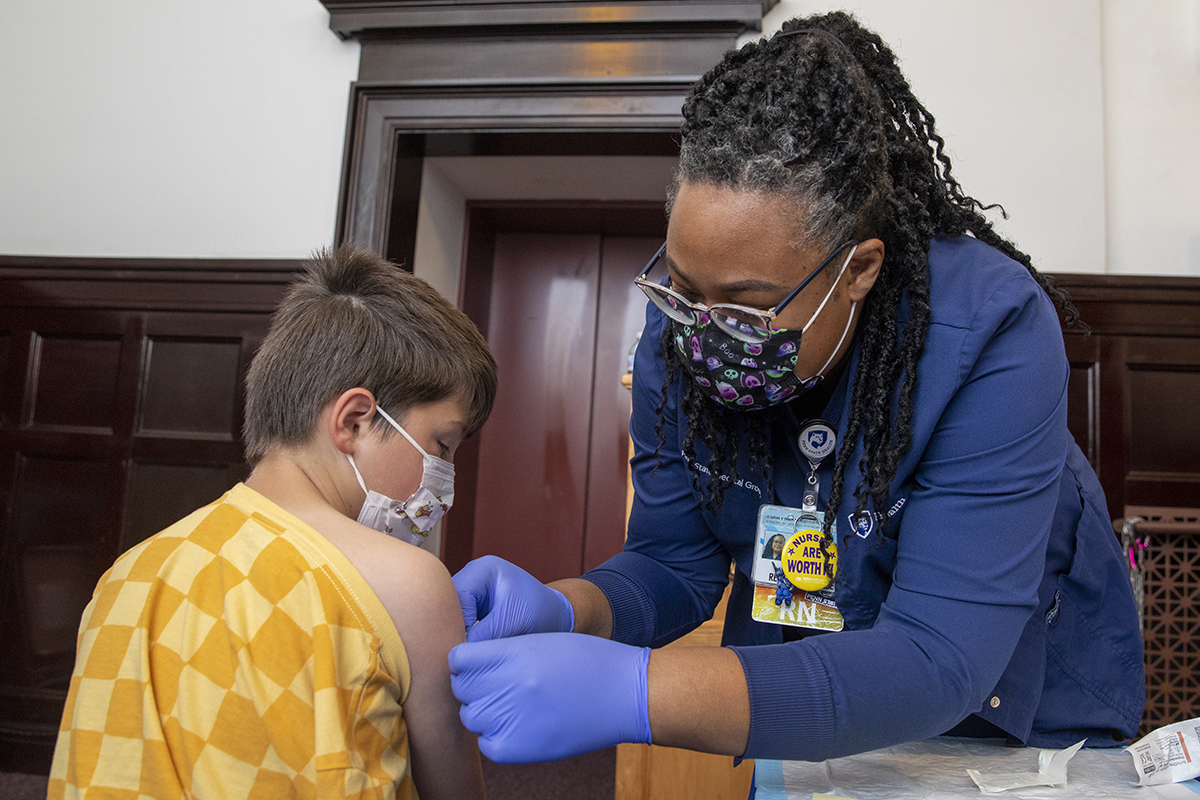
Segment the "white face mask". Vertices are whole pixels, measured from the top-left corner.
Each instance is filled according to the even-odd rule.
[[[423,456],[423,469],[421,483],[417,490],[403,503],[376,492],[368,490],[352,456],[347,456],[360,485],[367,496],[357,519],[359,523],[411,544],[419,545],[424,542],[429,532],[451,506],[453,501],[454,466],[449,462],[429,454],[397,423],[378,406],[377,412],[409,441]]]

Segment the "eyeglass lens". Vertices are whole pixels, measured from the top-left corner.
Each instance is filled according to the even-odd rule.
[[[763,343],[770,337],[769,318],[764,314],[722,305],[710,307],[697,306],[688,302],[663,285],[640,278],[638,284],[650,300],[670,318],[684,325],[696,324],[701,315],[705,314],[734,337],[749,343]],[[644,277],[655,266],[665,250],[665,245],[642,273]]]
[[[718,306],[711,314],[712,318],[732,335],[744,341],[751,343],[761,343],[768,339],[770,333],[767,320],[764,316],[746,311]]]
[[[662,291],[662,287],[642,285],[642,289],[648,297],[657,307],[674,320],[687,325],[694,324],[696,320],[695,312],[672,295]]]
[[[725,306],[716,306],[707,310],[707,316],[735,337],[747,342],[758,343],[765,341],[770,337],[767,320],[763,315]],[[664,286],[640,284],[644,292],[652,302],[670,318],[684,325],[696,324],[699,313],[705,312],[691,306],[667,291]]]

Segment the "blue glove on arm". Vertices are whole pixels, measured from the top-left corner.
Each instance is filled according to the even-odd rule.
[[[558,760],[626,742],[651,743],[648,709],[647,668],[650,650],[582,634],[545,633],[458,645],[448,654],[453,693],[463,705],[459,714],[466,729],[480,735],[479,748],[486,757],[498,763],[528,763]]]
[[[574,628],[574,612],[570,603],[562,593],[543,584],[527,572],[496,556],[484,556],[469,563],[453,577],[467,630],[466,641],[473,642],[530,633],[569,632]]]

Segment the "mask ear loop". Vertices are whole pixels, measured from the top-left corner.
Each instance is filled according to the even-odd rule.
[[[360,472],[355,463],[352,455],[347,454],[347,458],[351,464],[353,471],[360,486],[364,492],[369,495],[369,491],[366,486]]]
[[[815,378],[822,377],[825,370],[833,360],[839,351],[848,333],[854,314],[854,312],[857,304],[855,300],[852,304],[849,316],[841,337],[825,363],[817,372],[815,375],[803,382],[811,381]]]
[[[376,404],[376,411],[399,432],[421,453],[424,458],[428,458],[428,454],[424,450],[391,416]],[[370,493],[360,472],[357,467],[352,455],[346,454],[357,480],[364,493],[369,495]]]
[[[415,440],[410,434],[406,431],[389,415],[380,407],[376,404],[376,411],[399,432],[408,440],[411,445],[421,453],[423,457],[429,457],[429,455]]]
[[[845,340],[854,317],[854,313],[857,303],[853,301],[845,328],[837,344],[827,360],[815,374],[801,383],[806,384],[822,377],[825,370],[836,356]],[[802,333],[806,332],[820,314],[836,287],[856,250],[857,244],[850,251],[829,291],[807,325],[802,329]]]
[[[376,405],[376,409],[381,416],[394,427],[422,454],[423,458],[428,459],[428,455],[425,452],[404,429],[399,426],[383,409]],[[351,465],[357,480],[364,493],[369,497],[371,493],[366,486],[363,478],[355,463],[352,455],[346,454]],[[402,507],[408,505],[406,500]]]
[[[805,326],[801,330],[801,334],[806,333],[819,315],[832,295],[845,270],[856,251],[857,243],[851,249],[837,275],[829,290],[816,311]]]

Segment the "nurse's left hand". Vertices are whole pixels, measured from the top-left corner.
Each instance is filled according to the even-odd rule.
[[[479,751],[497,763],[528,763],[558,760],[626,742],[651,743],[648,713],[647,672],[649,649],[634,647],[587,635],[568,633],[546,633],[460,644],[449,652],[452,691],[461,703],[460,718],[467,729],[479,735]]]
[[[524,570],[498,557],[488,555],[471,561],[452,577],[462,609],[468,642],[532,633],[571,631],[574,626],[574,609],[563,593],[543,584]]]

